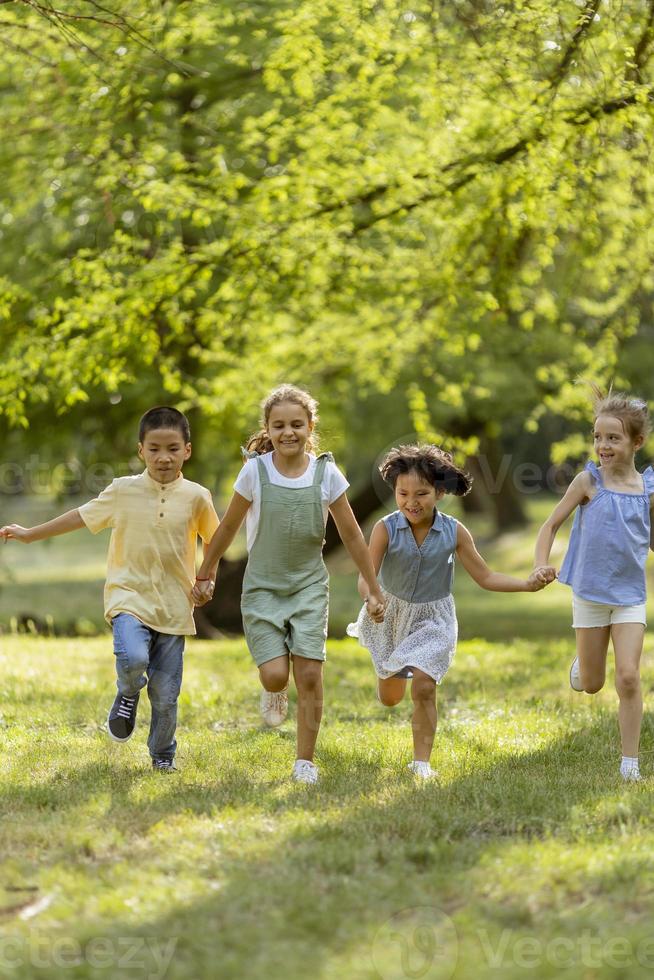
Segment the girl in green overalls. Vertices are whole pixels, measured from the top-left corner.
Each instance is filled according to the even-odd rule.
[[[366,605],[373,620],[383,620],[384,602],[363,536],[345,494],[348,484],[328,453],[315,457],[312,437],[317,419],[317,403],[306,391],[285,384],[271,393],[263,405],[262,430],[248,441],[248,457],[234,485],[235,492],[221,524],[209,544],[193,590],[193,600],[200,605],[212,597],[214,584],[210,573],[233,540],[246,517],[248,562],[244,579],[241,607],[246,641],[257,666],[262,686],[261,709],[264,720],[270,726],[280,725],[287,715],[287,695],[291,658],[298,698],[297,721],[297,757],[292,776],[298,782],[315,783],[319,777],[313,758],[322,712],[322,665],[325,659],[328,606],[328,575],[322,556],[327,512],[331,513],[343,542],[357,566],[367,590]]]

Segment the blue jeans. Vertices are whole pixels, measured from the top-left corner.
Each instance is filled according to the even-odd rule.
[[[174,758],[176,747],[175,733],[177,720],[177,702],[181,687],[185,636],[160,633],[146,626],[135,617],[127,613],[119,613],[112,620],[117,676],[117,686],[119,694],[134,698],[146,684],[151,705],[151,722],[148,740],[148,748],[153,759]]]

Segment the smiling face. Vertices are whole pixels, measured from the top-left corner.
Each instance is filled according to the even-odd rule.
[[[395,487],[395,497],[397,506],[411,524],[432,523],[434,509],[437,503],[444,495],[444,490],[438,490],[415,471],[411,471],[398,475]]]
[[[148,473],[153,480],[163,484],[173,482],[179,474],[184,462],[191,456],[191,443],[185,443],[181,430],[160,428],[147,431],[142,442],[138,446],[139,457],[145,462]]]
[[[617,469],[632,465],[635,452],[642,446],[643,440],[642,436],[638,436],[633,441],[628,434],[621,419],[610,415],[599,415],[595,421],[594,430],[594,448],[602,467]]]
[[[314,427],[309,418],[307,411],[300,405],[291,401],[285,401],[277,404],[271,408],[267,423],[267,431],[273,445],[273,449],[283,458],[287,458],[304,454],[306,444]]]

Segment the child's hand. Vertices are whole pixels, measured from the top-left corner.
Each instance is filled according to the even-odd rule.
[[[550,567],[542,566],[533,570],[527,581],[527,591],[533,592],[542,590],[556,578],[556,570]]]
[[[538,566],[533,569],[531,574],[536,577],[546,585],[549,584],[556,579],[557,575],[556,569],[552,566]]]
[[[380,623],[384,621],[385,607],[385,601],[383,595],[379,592],[371,592],[366,600],[366,607],[368,614],[373,621]]]
[[[208,580],[196,581],[193,587],[191,595],[194,605],[199,606],[206,604],[212,597],[214,592],[215,582],[212,578]]]
[[[30,543],[31,539],[31,528],[26,528],[16,524],[10,524],[0,528],[0,538],[4,539],[5,542],[10,539],[15,539],[23,542],[24,543]]]

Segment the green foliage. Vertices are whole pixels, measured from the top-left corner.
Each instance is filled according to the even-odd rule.
[[[350,418],[379,394],[392,397],[396,415],[426,437],[448,436],[473,451],[483,425],[535,428],[547,409],[581,418],[587,411],[585,395],[572,383],[579,372],[605,381],[615,373],[621,343],[635,334],[652,292],[652,42],[652,5],[537,0],[499,5],[479,0],[355,3],[350,0],[255,3],[153,4],[138,0],[125,12],[120,7],[72,2],[58,18],[18,2],[3,7],[0,123],[13,136],[0,147],[5,182],[0,205],[0,340],[0,410],[11,425],[25,425],[44,401],[64,413],[83,403],[106,404],[106,394],[140,392],[195,407],[231,445],[252,425],[260,397],[279,379],[297,379],[323,398],[326,427],[338,444],[348,434]]]

